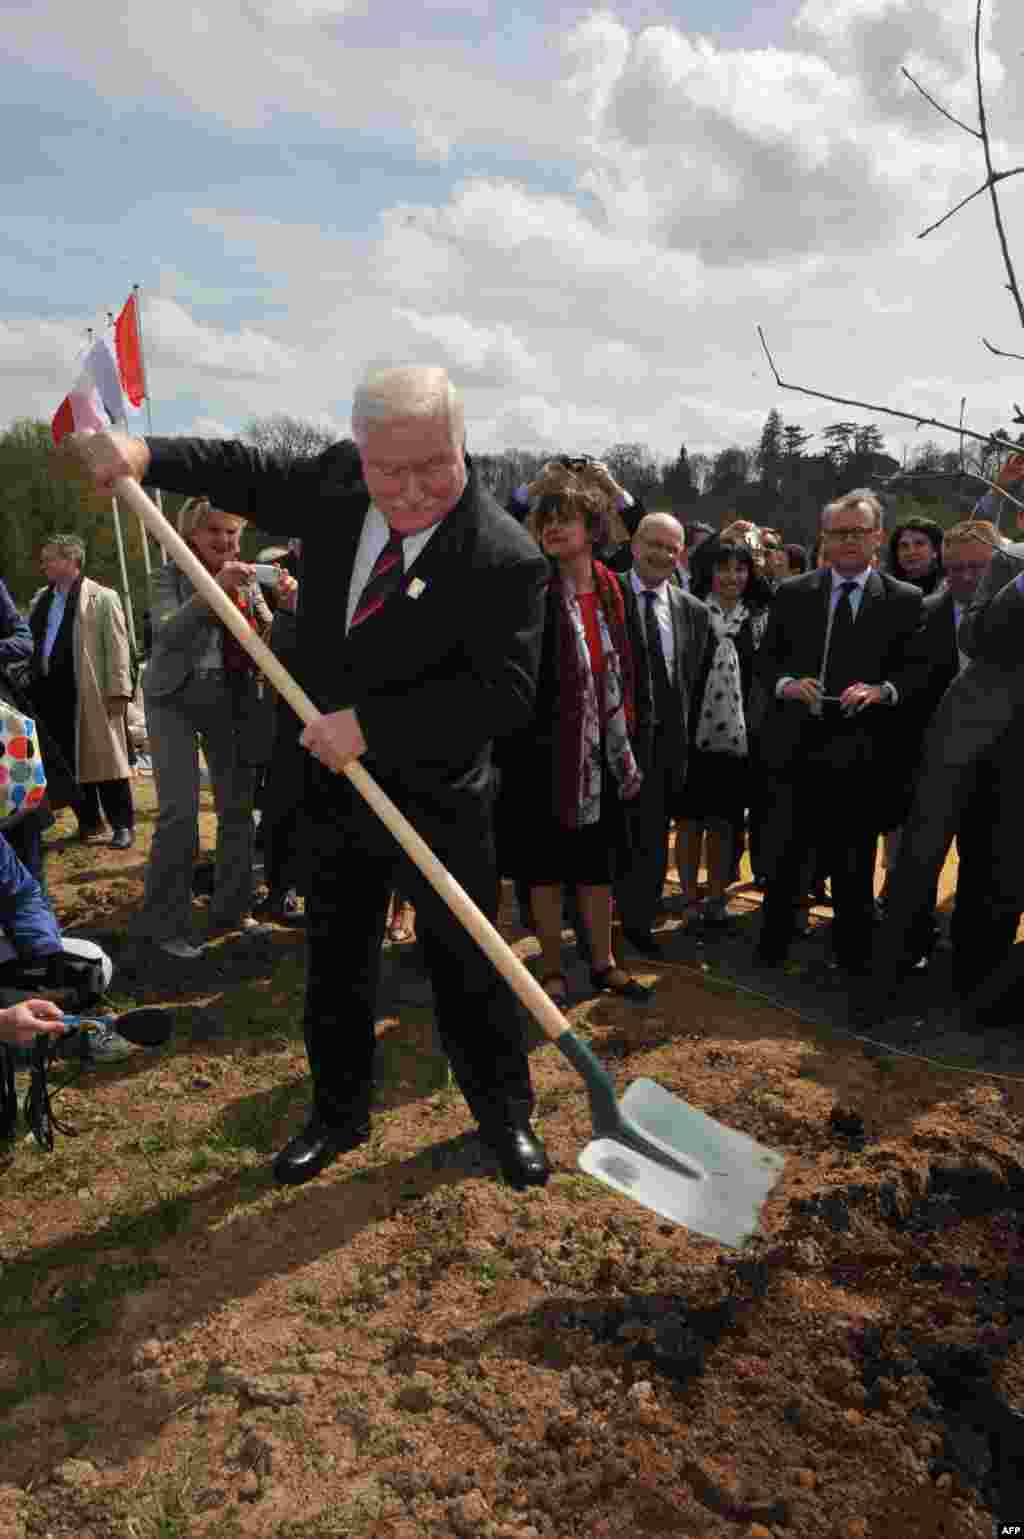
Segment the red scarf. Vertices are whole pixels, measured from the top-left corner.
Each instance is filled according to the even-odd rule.
[[[227,626],[222,624],[223,635],[222,642],[222,652],[225,671],[229,674],[238,674],[255,671],[257,665],[233,632]],[[251,593],[246,589],[240,589],[230,596],[240,612],[246,619],[251,629],[258,630],[253,611]]]
[[[558,652],[560,710],[556,764],[558,811],[563,827],[576,827],[583,746],[583,686],[576,640],[566,612],[563,585],[556,574],[549,586],[551,598],[558,606],[559,645]],[[622,673],[623,705],[628,733],[635,731],[634,669],[632,651],[626,626],[624,598],[617,580],[603,564],[595,560],[593,564],[594,587]],[[603,716],[604,700],[601,682],[598,678],[596,684],[599,707]]]

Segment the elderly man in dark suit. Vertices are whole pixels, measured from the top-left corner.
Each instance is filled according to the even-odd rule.
[[[766,842],[770,866],[757,959],[766,966],[783,962],[794,934],[794,912],[809,851],[817,845],[831,878],[834,913],[833,946],[836,962],[852,975],[862,975],[869,967],[874,922],[873,877],[878,832],[889,825],[885,765],[911,685],[907,649],[921,626],[920,590],[875,572],[871,561],[882,537],[882,506],[868,489],[848,493],[822,510],[825,566],[780,584],[756,663],[768,702],[761,737],[761,760],[769,778],[766,794]]]
[[[377,371],[360,384],[353,401],[353,438],[314,459],[286,464],[239,442],[107,438],[105,456],[84,445],[102,486],[126,471],[173,491],[204,491],[219,508],[240,510],[262,527],[277,528],[286,508],[288,525],[303,541],[298,618],[299,676],[323,715],[301,735],[310,757],[306,810],[314,859],[307,898],[306,1042],[313,1083],[313,1116],[275,1161],[276,1178],[292,1185],[313,1177],[337,1154],[367,1140],[373,1075],[375,1006],[388,897],[396,887],[414,902],[444,1046],[483,1137],[513,1185],[544,1184],[550,1172],[545,1153],[531,1126],[532,1095],[521,1015],[506,984],[339,770],[359,757],[485,914],[495,915],[498,889],[491,818],[491,743],[494,736],[529,721],[536,687],[548,565],[532,540],[488,495],[465,457],[462,402],[443,369],[408,367]]]
[[[670,825],[685,784],[691,695],[707,648],[711,619],[707,607],[672,580],[685,547],[685,531],[670,513],[652,513],[642,518],[632,539],[632,570],[620,577],[633,634],[640,638],[638,664],[644,666],[649,683],[650,712],[637,726],[637,761],[644,777],[640,793],[628,809],[632,851],[629,867],[616,885],[616,898],[625,939],[644,956],[659,957],[662,949],[652,933],[665,882]]]

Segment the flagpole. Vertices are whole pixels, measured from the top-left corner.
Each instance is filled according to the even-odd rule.
[[[124,596],[126,617],[134,648],[138,651],[138,641],[135,628],[133,609],[126,562],[117,497],[112,497],[112,506],[115,534]]]
[[[152,436],[153,430],[151,404],[144,341],[141,296],[141,286],[137,282],[131,286],[135,300],[135,317],[139,340],[139,354],[143,378],[144,396],[146,407],[148,432]],[[162,495],[160,489],[154,487],[154,500],[162,514]],[[161,564],[166,564],[168,558],[165,550],[161,544],[160,549]],[[140,520],[144,541],[146,540],[146,531]],[[147,560],[147,576],[149,573],[149,566]]]
[[[147,589],[150,582],[152,573],[148,534],[146,527],[140,515],[138,521],[144,566],[147,582]],[[121,419],[122,425],[126,433],[130,432],[130,426],[126,413],[123,413]],[[115,319],[112,311],[108,311],[108,321],[111,327],[114,327]]]

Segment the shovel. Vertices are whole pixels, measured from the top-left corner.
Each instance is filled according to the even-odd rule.
[[[556,1005],[399,810],[356,759],[344,765],[344,773],[503,976],[549,1040],[553,1042],[587,1083],[594,1135],[578,1159],[583,1171],[669,1220],[730,1246],[738,1246],[757,1232],[759,1209],[783,1168],[784,1158],[743,1135],[728,1129],[645,1078],[634,1082],[619,1105],[611,1078],[589,1048],[572,1031]],[[313,723],[321,714],[136,482],[122,476],[112,488],[122,504],[129,505],[304,723]]]

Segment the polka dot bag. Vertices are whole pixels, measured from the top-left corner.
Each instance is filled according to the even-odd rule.
[[[0,822],[38,806],[46,794],[46,776],[39,748],[35,721],[0,699]]]

